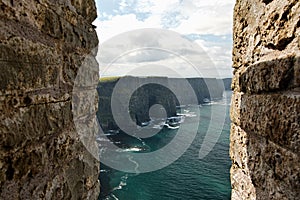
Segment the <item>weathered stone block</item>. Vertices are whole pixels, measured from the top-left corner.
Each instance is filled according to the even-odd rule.
[[[294,79],[294,75],[296,75],[295,71],[296,71],[298,67],[296,64],[296,58],[292,57],[288,57],[286,58],[276,59],[269,61],[257,63],[250,66],[241,74],[240,79],[240,87],[242,92],[249,93],[260,93],[264,92],[277,91],[287,89],[290,87],[300,87],[300,85],[296,85],[291,81]]]
[[[236,200],[237,199],[256,199],[256,190],[254,186],[250,177],[250,171],[248,167],[249,161],[249,156],[247,146],[249,142],[249,138],[248,134],[239,127],[232,123],[231,129],[230,140],[230,155],[232,162],[232,166],[230,171],[231,175],[232,195],[232,199]]]
[[[230,153],[233,162],[231,170],[232,194],[232,199],[298,199],[300,195],[299,178],[300,123],[300,89],[300,69],[300,45],[299,41],[300,27],[300,2],[296,0],[284,0],[280,1],[264,0],[238,0],[235,5],[234,16],[234,39],[233,58],[234,76],[232,85],[234,92],[232,99],[231,116],[232,121]]]
[[[257,189],[256,193],[257,199],[297,199],[300,194],[300,176],[299,155],[296,154],[276,144],[269,140],[264,137],[254,135],[250,133],[249,136],[249,143],[247,149],[248,149],[249,161],[248,165],[251,177],[253,183]]]
[[[300,128],[299,121],[300,117],[299,113],[300,107],[300,93],[296,91],[290,91],[280,94],[251,95],[238,93],[234,93],[232,98],[231,117],[232,121],[244,130],[248,132],[252,132],[265,137],[277,144],[298,154],[300,149]]]
[[[62,69],[61,83],[64,84],[68,84],[75,87],[75,88],[84,87],[91,87],[96,88],[98,84],[99,80],[99,69],[98,64],[95,58],[90,54],[85,56],[76,55],[65,57],[65,61],[64,65]]]
[[[96,34],[91,24],[96,15],[95,3],[91,1],[47,0],[18,0],[12,1],[2,0],[0,4],[0,67],[1,71],[0,80],[0,199],[97,199],[100,189],[98,180],[99,164],[96,155],[92,155],[84,146],[83,141],[95,141],[88,143],[90,148],[96,148],[95,139],[96,128],[89,130],[86,138],[80,138],[73,120],[72,105],[72,89],[80,67],[80,62],[84,61],[85,57],[89,57],[90,70],[83,75],[82,82],[98,80],[98,66],[93,57],[96,53],[98,42]],[[88,108],[94,112],[83,122],[92,124],[91,116],[97,109],[97,99]],[[89,90],[96,90],[96,85],[89,84]],[[72,4],[76,5],[76,9]]]
[[[246,132],[238,126],[232,124],[230,140],[231,141],[230,148],[230,154],[232,161],[231,173],[232,193],[232,199],[295,199],[299,194],[300,190],[299,155],[279,146],[265,138],[254,133]]]
[[[0,61],[0,67],[2,72],[0,75],[0,87],[1,93],[6,93],[3,91],[14,90],[22,90],[26,91],[34,89],[37,90],[45,89],[46,88],[57,87],[59,82],[59,70],[60,66],[54,65],[46,65],[35,63],[13,62],[6,62]]]
[[[294,54],[299,54],[298,38],[299,32],[299,24],[300,2],[296,0],[288,1],[289,0],[277,1],[270,1],[267,6],[263,1],[257,0],[247,0],[245,1],[237,1],[235,6],[234,27],[234,38],[233,61],[234,68],[245,68],[258,61],[271,60],[279,56]],[[284,54],[279,54],[280,50],[284,52]]]

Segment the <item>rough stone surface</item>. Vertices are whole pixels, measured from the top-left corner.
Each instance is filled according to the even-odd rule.
[[[91,84],[94,81],[96,85],[90,84],[89,90],[95,89],[98,79],[98,68],[92,50],[98,43],[96,34],[91,24],[96,16],[96,8],[93,0],[13,0],[1,0],[0,6],[0,101],[0,199],[97,199],[100,187],[98,181],[99,163],[87,150],[81,142],[74,126],[72,110],[72,89],[79,68],[89,54],[92,71],[86,74]],[[95,103],[93,111],[95,115],[97,103]]]
[[[232,85],[234,92],[232,99],[231,116],[232,122],[231,135],[230,154],[232,161],[231,175],[232,193],[232,199],[299,199],[300,195],[300,123],[300,19],[300,2],[296,0],[242,0],[237,0],[234,12],[234,41],[233,58],[234,76]]]

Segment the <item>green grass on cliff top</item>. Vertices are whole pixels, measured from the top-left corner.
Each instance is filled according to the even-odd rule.
[[[130,77],[145,78],[166,78],[168,77],[160,76],[132,76],[128,75],[130,76],[114,76],[106,77],[102,77],[98,80],[101,82],[113,82],[119,80],[121,78],[126,77]]]
[[[102,77],[98,80],[101,82],[112,82],[116,81],[122,77],[115,76],[111,76],[113,77]]]
[[[99,81],[104,83],[107,82],[113,82],[117,81],[121,78],[123,77],[121,76],[110,76],[108,77],[101,77],[99,80]],[[148,76],[144,77],[138,77],[141,78],[167,78],[169,77],[161,76]],[[193,79],[193,77],[189,78],[186,79]],[[201,78],[199,77],[194,77],[197,78]],[[128,77],[130,77],[129,75]]]

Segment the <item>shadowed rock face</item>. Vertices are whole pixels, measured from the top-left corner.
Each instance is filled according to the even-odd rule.
[[[223,78],[224,89],[228,91],[231,91],[231,88],[232,78],[225,78],[224,80]]]
[[[111,109],[112,96],[113,92],[117,92],[118,95],[117,99],[118,105],[125,104],[123,97],[130,97],[129,105],[123,105],[124,108],[130,112],[131,119],[136,122],[137,125],[141,125],[142,122],[146,122],[150,120],[149,111],[151,106],[158,104],[162,105],[165,109],[167,117],[176,116],[176,106],[180,105],[179,101],[186,103],[183,105],[194,104],[201,104],[205,98],[213,100],[217,99],[221,99],[224,91],[223,81],[213,78],[189,78],[185,79],[179,78],[155,77],[122,77],[121,82],[119,78],[109,81],[100,81],[98,86],[99,100],[99,105],[98,116],[100,120],[100,123],[104,129],[117,129],[118,127],[114,121]],[[114,91],[117,84],[125,86],[120,90]],[[175,95],[171,88],[176,91],[176,90],[180,91],[180,94]],[[130,93],[130,88],[137,88],[131,95]],[[190,88],[185,88],[184,84],[188,84]],[[151,84],[140,85],[146,82]],[[190,92],[193,91],[195,96]]]
[[[95,158],[89,154],[79,139],[74,127],[71,102],[73,84],[82,61],[98,43],[97,36],[91,25],[92,21],[96,18],[96,9],[93,0],[48,0],[38,1],[34,0],[14,1],[2,0],[0,6],[0,100],[0,199],[97,199],[99,192],[98,174],[99,170],[99,164]],[[91,69],[95,71],[94,82],[98,80],[98,65],[91,65]]]
[[[300,125],[299,121],[300,99],[300,4],[298,0],[284,1],[267,0],[263,1],[257,0],[252,1],[247,0],[243,1],[238,0],[235,6],[234,21],[234,40],[233,59],[235,71],[232,85],[234,90],[232,98],[231,119],[232,119],[230,153],[232,161],[231,175],[232,193],[232,199],[298,199],[300,195]]]

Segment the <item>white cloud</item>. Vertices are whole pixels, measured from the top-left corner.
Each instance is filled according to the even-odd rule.
[[[195,42],[201,46],[206,52],[213,62],[218,70],[222,70],[224,72],[220,73],[224,75],[222,76],[228,77],[232,76],[232,58],[231,54],[232,50],[232,44],[230,43],[221,43],[217,42],[200,40],[196,40]]]
[[[233,6],[233,4],[228,4],[222,5],[203,5],[197,9],[197,11],[190,13],[188,18],[181,21],[181,24],[177,27],[173,29],[173,30],[178,32],[182,34],[189,34],[193,33],[202,34],[207,34],[222,35],[231,34],[232,32]],[[184,10],[183,13],[187,13]],[[209,0],[205,2],[210,2]]]
[[[221,39],[226,40],[232,33],[232,20],[234,0],[174,0],[114,0],[115,4],[119,6],[114,8],[114,13],[112,10],[103,12],[100,16],[94,23],[97,27],[100,44],[104,43],[113,37],[126,32],[138,29],[149,28],[166,28],[185,35],[191,34],[200,35],[215,35]],[[231,76],[231,42],[223,43],[219,41],[214,42],[211,38],[202,38],[195,41],[198,44],[205,50],[214,63],[221,71],[224,76]],[[116,67],[110,70],[112,74],[124,72],[126,65],[128,69],[134,65],[135,67],[145,63],[152,64],[154,63],[172,66],[181,70],[186,67],[181,65],[179,61],[159,53],[142,52],[132,56],[128,56],[125,60],[120,59],[123,63],[117,63],[124,68]],[[149,36],[144,35],[139,38],[126,38],[113,42],[110,40],[112,47],[106,48],[106,52],[102,52],[105,58],[110,59],[118,52],[122,54],[124,49],[154,45]],[[168,41],[167,38],[162,39],[161,35],[157,38],[153,38],[156,43],[159,39],[164,40],[163,44],[158,42],[155,46],[164,48],[164,45],[171,49],[177,49],[180,54],[189,56],[189,59],[196,61],[202,62],[202,66],[209,65],[210,61],[208,61],[193,52],[193,48],[185,46],[190,44],[178,44],[176,39],[172,38]]]
[[[161,29],[143,29],[122,34],[104,43],[100,48],[98,58],[100,66],[101,75],[107,75],[107,73],[111,73],[113,75],[135,74],[140,73],[139,75],[159,75],[166,74],[173,70],[180,72],[180,75],[186,77],[194,77],[198,76],[213,77],[217,76],[217,71],[213,62],[207,53],[211,51],[213,55],[218,55],[222,56],[220,47],[209,48],[207,52],[196,43],[189,40],[175,32]],[[148,66],[163,66],[162,70],[144,70]],[[130,71],[136,68],[140,68],[142,66],[142,71]],[[207,43],[204,48],[208,48]]]
[[[212,0],[208,1],[204,0],[200,0],[196,1],[192,0],[185,0],[181,2],[178,0],[168,0],[164,1],[158,0],[121,0],[118,7],[115,12],[121,11],[113,16],[109,16],[106,13],[102,14],[103,19],[98,19],[94,24],[99,27],[98,32],[101,37],[99,38],[101,43],[112,36],[128,31],[141,28],[164,28],[173,27],[170,29],[181,34],[189,34],[193,33],[200,34],[209,34],[220,35],[231,34],[233,13],[233,6],[234,0]],[[144,13],[145,19],[142,20],[137,18],[137,13]],[[122,14],[120,13],[127,9],[131,9],[133,13]]]
[[[155,16],[149,18],[144,21],[141,21],[137,19],[135,14],[129,14],[125,15],[119,15],[113,16],[109,19],[104,21],[100,21],[98,18],[94,23],[97,27],[97,33],[99,37],[100,44],[113,37],[125,32],[131,31],[136,29],[149,28],[160,28],[160,22],[159,24],[160,19]]]
[[[179,2],[179,0],[164,0],[166,1],[158,0],[137,0],[136,3],[136,11],[143,12],[149,12],[153,14],[151,15],[160,15],[166,11],[167,10],[175,7],[178,6]]]

